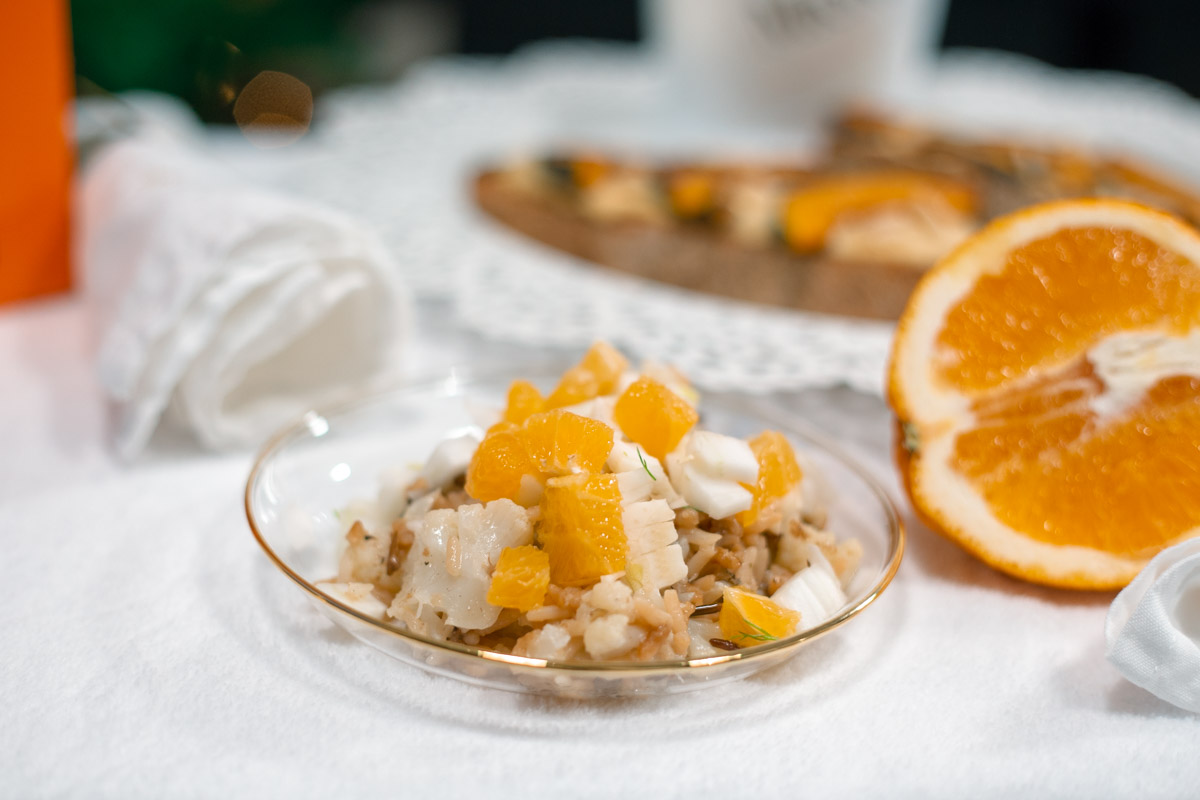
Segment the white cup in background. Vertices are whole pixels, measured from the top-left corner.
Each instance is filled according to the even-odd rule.
[[[645,24],[651,46],[667,71],[674,99],[695,111],[738,116],[749,121],[807,121],[817,119],[850,102],[897,94],[911,87],[930,66],[944,18],[946,0],[643,0]]]

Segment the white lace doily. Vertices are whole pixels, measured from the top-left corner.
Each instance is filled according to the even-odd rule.
[[[458,58],[432,62],[393,86],[345,90],[324,100],[302,163],[285,180],[289,187],[346,209],[378,225],[397,256],[406,279],[418,294],[451,300],[461,324],[494,338],[542,346],[582,346],[594,338],[607,338],[639,355],[676,363],[703,386],[762,392],[841,384],[872,393],[881,392],[891,329],[890,325],[773,309],[710,297],[604,271],[497,228],[471,207],[467,184],[474,169],[488,161],[557,145],[589,144],[637,153],[794,155],[813,142],[793,129],[722,125],[678,113],[650,61],[631,48],[580,44],[541,46],[503,62]],[[963,131],[1051,137],[1101,149],[1130,151],[1198,184],[1200,174],[1200,108],[1182,93],[1149,79],[1102,73],[1066,73],[1020,57],[967,51],[947,56],[921,93],[893,100],[892,109]]]

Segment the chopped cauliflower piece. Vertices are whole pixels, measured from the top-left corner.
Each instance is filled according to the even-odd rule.
[[[525,510],[505,498],[483,505],[465,505],[456,510],[445,509],[429,511],[421,522],[410,526],[415,538],[403,565],[405,596],[443,613],[447,624],[464,629],[482,629],[491,626],[499,615],[500,609],[485,602],[492,571],[502,549],[533,543],[532,528]]]
[[[604,576],[591,590],[585,597],[588,603],[593,607],[600,610],[609,612],[628,613],[632,606],[633,593],[629,585],[619,580],[614,576]]]
[[[557,660],[567,658],[572,637],[564,625],[555,623],[546,625],[525,635],[518,643],[514,649],[514,653],[532,658],[537,658],[549,660]]]
[[[584,634],[584,645],[587,652],[594,659],[610,658],[624,654],[640,643],[645,637],[644,631],[629,624],[630,618],[625,614],[610,614],[596,620],[589,625]]]

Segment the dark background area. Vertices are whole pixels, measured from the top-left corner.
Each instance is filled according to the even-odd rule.
[[[82,94],[140,88],[164,91],[183,97],[209,122],[230,122],[233,97],[259,70],[272,69],[294,74],[318,92],[346,83],[392,79],[417,60],[440,53],[505,54],[531,41],[552,37],[586,37],[636,42],[641,35],[637,0],[75,0],[71,3],[79,90]],[[950,0],[941,47],[989,47],[1027,54],[1061,67],[1122,70],[1161,78],[1200,98],[1200,62],[1193,43],[1200,24],[1200,0]]]

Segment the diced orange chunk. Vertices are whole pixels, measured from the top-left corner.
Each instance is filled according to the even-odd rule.
[[[550,582],[550,564],[548,555],[533,544],[524,546],[503,548],[493,573],[486,599],[490,605],[506,608],[513,608],[525,612],[542,605]]]
[[[542,478],[574,472],[600,472],[612,448],[613,430],[604,423],[569,412],[559,409],[531,415],[525,422],[522,432],[522,439],[537,470]]]
[[[756,457],[759,467],[757,483],[752,486],[746,485],[754,497],[751,508],[738,514],[737,519],[744,526],[750,526],[756,521],[760,512],[769,505],[790,492],[802,480],[802,472],[790,443],[781,433],[774,431],[765,431],[748,441]]]
[[[747,647],[784,638],[795,632],[800,621],[800,613],[783,607],[768,598],[732,585],[723,591],[723,602],[718,622],[723,637],[739,646]]]
[[[698,414],[694,408],[664,385],[648,377],[641,377],[627,388],[618,399],[614,408],[614,419],[627,437],[638,444],[648,453],[661,461],[670,452],[677,446],[682,438],[698,422]]]
[[[573,405],[615,391],[620,376],[629,364],[622,354],[606,342],[596,342],[579,362],[565,372],[559,384],[546,400],[545,409],[551,409]]]
[[[522,494],[521,490],[522,476],[537,472],[519,435],[512,430],[498,429],[487,434],[477,449],[467,469],[465,489],[471,497],[484,502],[505,498],[518,502]]]
[[[701,218],[713,211],[716,204],[716,183],[712,175],[698,171],[685,170],[672,175],[667,182],[667,192],[670,205],[674,214],[682,219],[693,220]]]
[[[543,410],[545,402],[539,390],[530,382],[523,380],[515,380],[508,391],[506,408],[502,420],[520,425],[530,416]]]
[[[548,479],[542,503],[542,515],[539,525],[540,541],[549,558],[551,578],[555,584],[566,586],[583,586],[592,584],[601,577],[624,569],[628,545],[623,526],[620,491],[614,474],[578,474]]]
[[[570,162],[572,180],[578,188],[587,188],[595,184],[612,173],[614,167],[610,162],[597,158],[579,158]]]

